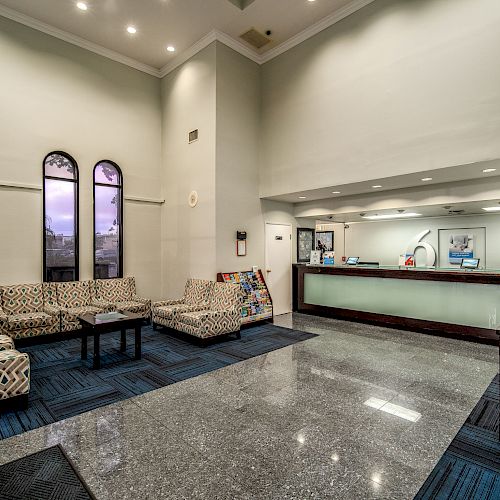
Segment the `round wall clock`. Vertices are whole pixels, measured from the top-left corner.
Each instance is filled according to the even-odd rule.
[[[196,191],[192,191],[189,195],[188,202],[190,207],[193,208],[197,205],[198,201],[198,194]]]

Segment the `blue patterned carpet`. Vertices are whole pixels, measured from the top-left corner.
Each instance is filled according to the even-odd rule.
[[[416,496],[415,499],[422,500],[434,499],[438,500],[445,499],[494,500],[500,499],[500,446],[499,423],[500,405],[499,400],[500,388],[498,374],[493,380],[484,394]]]
[[[133,332],[129,330],[127,340],[127,353],[119,352],[120,336],[119,332],[101,335],[101,357],[102,369],[91,370],[93,343],[89,336],[89,358],[86,362],[80,359],[81,339],[72,339],[18,349],[29,354],[31,362],[31,388],[29,406],[27,410],[5,412],[0,415],[0,438],[5,438],[137,395],[183,380],[311,338],[316,335],[275,326],[270,323],[241,330],[241,340],[225,339],[205,347],[199,347],[183,337],[164,331],[153,331],[151,327],[143,327],[142,340],[142,360],[133,361]]]

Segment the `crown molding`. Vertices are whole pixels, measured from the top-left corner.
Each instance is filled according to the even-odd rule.
[[[128,66],[140,71],[156,77],[160,77],[160,73],[158,69],[99,45],[65,31],[42,22],[36,19],[1,5],[0,6],[0,16],[4,17],[57,38],[74,45]]]
[[[262,55],[257,53],[241,42],[237,40],[223,32],[215,30],[216,35],[216,39],[220,42],[256,63],[258,64],[262,64]]]
[[[224,44],[244,56],[260,65],[261,63],[261,56],[237,40],[226,34],[218,30],[213,30],[196,42],[174,59],[161,68],[159,72],[161,78],[167,75],[213,42],[218,41]]]
[[[217,31],[213,30],[206,35],[200,39],[187,49],[181,53],[171,61],[162,67],[159,71],[159,77],[162,78],[171,72],[191,58],[209,45],[216,40],[216,32]]]
[[[310,38],[352,14],[376,0],[353,0],[341,8],[333,13],[295,35],[286,41],[264,53],[260,59],[260,64],[263,64],[280,55]]]
[[[280,55],[371,3],[376,0],[352,0],[347,5],[328,16],[279,45],[262,54],[257,53],[246,45],[223,32],[218,30],[213,30],[161,68],[158,69],[72,34],[49,25],[29,16],[25,15],[14,10],[0,5],[0,16],[7,18],[92,52],[156,77],[162,78],[184,63],[213,42],[217,40],[256,63],[261,65]]]
[[[258,64],[261,65],[273,59],[345,18],[376,0],[353,0],[338,10],[297,34],[286,41],[263,54],[259,54],[255,52],[246,45],[223,32],[218,30],[214,30],[202,38],[181,54],[160,69],[160,77],[162,78],[181,65],[207,46],[214,41],[219,41],[244,56]]]

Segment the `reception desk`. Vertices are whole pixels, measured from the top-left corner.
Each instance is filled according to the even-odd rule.
[[[498,341],[497,330],[500,319],[500,272],[447,270],[353,267],[313,266],[296,264],[293,269],[294,295],[294,311],[412,330],[464,338],[494,344]]]

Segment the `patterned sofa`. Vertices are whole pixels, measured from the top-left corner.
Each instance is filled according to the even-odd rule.
[[[0,286],[0,333],[8,335],[14,339],[35,336],[59,332],[60,326],[60,309],[46,300],[43,284],[22,284],[22,285]]]
[[[164,326],[168,328],[177,329],[178,323],[178,319],[181,313],[197,311],[206,309],[209,305],[211,292],[213,288],[214,282],[208,280],[196,279],[189,279],[186,283],[183,297],[178,300],[173,300],[157,301],[152,304],[152,315],[153,329],[158,325]]]
[[[151,313],[151,300],[137,296],[135,280],[133,277],[125,277],[127,278],[105,279],[94,280],[92,285],[94,298],[100,303],[107,304],[107,307],[114,311],[127,311],[138,314],[149,320]]]
[[[179,301],[166,301],[153,304],[153,325],[160,324],[183,332],[198,338],[203,339],[235,333],[240,339],[242,295],[241,286],[237,284],[208,282],[201,280],[188,280],[184,297]],[[196,296],[199,302],[195,301]]]
[[[57,303],[61,313],[61,326],[60,331],[64,332],[81,329],[81,325],[77,317],[86,313],[96,314],[106,312],[111,312],[113,309],[112,304],[94,299],[92,295],[92,281],[74,281],[72,282],[60,282],[50,284],[55,287]]]
[[[26,407],[28,403],[28,396],[30,388],[30,361],[27,354],[18,352],[15,348],[12,338],[6,335],[0,335],[0,410],[5,408],[9,410],[18,407]]]
[[[125,278],[103,280],[43,283],[0,286],[0,333],[16,339],[77,330],[82,328],[77,316],[86,313],[96,313],[126,310],[141,314],[146,320],[150,318],[151,303],[149,299],[145,299],[137,296],[134,277]]]

